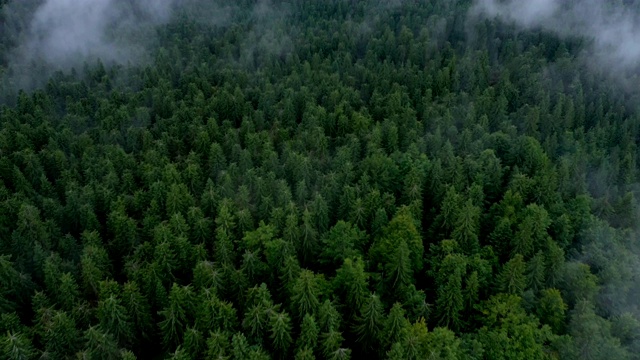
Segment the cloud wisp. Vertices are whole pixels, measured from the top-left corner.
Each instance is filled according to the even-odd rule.
[[[63,69],[78,65],[78,61],[100,58],[104,61],[121,63],[134,60],[142,54],[142,40],[140,31],[169,20],[174,6],[174,0],[156,0],[143,3],[137,0],[126,1],[112,0],[45,0],[34,12],[29,27],[23,35],[22,41],[16,52],[16,59],[38,60]]]
[[[507,22],[511,22],[524,29],[540,29],[552,32],[564,37],[578,37],[587,40],[589,44],[587,55],[593,56],[602,65],[619,69],[637,68],[640,64],[640,15],[638,11],[637,1],[576,0],[572,1],[564,0],[477,0],[469,13],[474,16],[482,16],[492,18],[499,18]]]

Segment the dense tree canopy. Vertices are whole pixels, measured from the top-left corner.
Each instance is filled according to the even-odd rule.
[[[640,352],[639,266],[637,190],[640,119],[637,93],[585,65],[578,57],[584,45],[579,39],[562,39],[539,30],[519,31],[496,20],[471,20],[466,13],[472,1],[271,1],[277,15],[265,25],[259,2],[248,0],[235,5],[241,10],[231,22],[214,25],[183,12],[158,28],[149,63],[124,65],[87,62],[83,68],[49,74],[33,66],[33,76],[48,76],[44,87],[21,90],[3,84],[0,120],[0,359],[72,358],[281,359],[638,359]],[[20,27],[18,15],[0,10],[3,25],[0,63],[6,71],[8,49],[17,41],[9,25]]]

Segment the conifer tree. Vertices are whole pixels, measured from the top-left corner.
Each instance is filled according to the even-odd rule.
[[[354,313],[364,305],[369,292],[369,277],[364,268],[364,263],[360,257],[354,259],[350,258],[345,259],[343,265],[337,270],[335,278],[333,280],[335,290],[337,294],[343,296],[345,302],[351,310]]]
[[[309,270],[302,270],[292,289],[292,295],[291,299],[292,309],[299,319],[307,314],[311,315],[315,315],[320,304],[319,299],[319,290],[318,281],[314,273]]]
[[[86,342],[86,347],[89,359],[103,359],[108,360],[115,359],[119,359],[121,354],[115,338],[108,332],[103,331],[98,327],[91,327],[85,331],[84,338]]]
[[[498,282],[501,292],[518,295],[521,295],[525,288],[526,284],[526,279],[525,274],[526,268],[526,264],[523,259],[523,255],[517,254],[504,265],[498,277]]]
[[[270,316],[269,323],[270,328],[269,332],[273,347],[277,352],[283,356],[286,354],[293,341],[291,334],[291,320],[289,316],[286,312],[281,312],[279,313],[275,313]]]
[[[404,310],[400,303],[395,303],[389,312],[385,321],[383,335],[383,343],[388,347],[390,347],[397,342],[402,340],[406,334],[405,334],[410,324],[405,317]]]
[[[315,319],[312,315],[306,314],[304,317],[300,326],[300,333],[296,341],[296,347],[299,351],[304,350],[308,350],[312,354],[318,343],[319,331],[320,330],[317,324]]]
[[[97,314],[100,325],[100,330],[111,335],[116,342],[123,345],[127,343],[133,336],[132,328],[129,316],[126,308],[122,304],[120,300],[113,295],[112,295],[105,299],[98,302]]]
[[[12,360],[27,360],[33,358],[36,353],[30,340],[25,334],[8,331],[5,335],[0,338],[2,342],[2,347],[3,359]]]
[[[372,293],[365,301],[356,320],[357,322],[354,329],[359,338],[359,340],[365,349],[377,349],[382,338],[382,333],[384,326],[383,306],[378,296]]]
[[[537,314],[542,323],[549,325],[554,332],[557,334],[563,333],[565,321],[565,314],[567,307],[562,298],[560,291],[552,288],[553,289],[546,289],[542,291],[537,310]]]
[[[170,348],[182,341],[183,334],[189,324],[189,320],[193,311],[193,302],[194,300],[193,293],[190,287],[183,287],[174,283],[169,296],[169,305],[157,314],[163,319],[158,323],[159,328],[161,332],[164,346]]]

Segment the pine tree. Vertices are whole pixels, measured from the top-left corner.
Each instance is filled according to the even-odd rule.
[[[10,257],[6,255],[2,255],[0,258],[0,313],[8,313],[16,309],[17,305],[16,301],[21,289],[23,285],[21,282],[21,275],[15,270],[14,265],[10,260]]]
[[[520,254],[528,258],[537,250],[544,246],[548,237],[547,230],[551,223],[547,211],[543,208],[534,204],[530,204],[525,210],[524,218],[518,227],[518,230],[512,240],[513,254]]]
[[[122,351],[121,352],[121,359],[124,360],[135,360],[137,359],[133,352],[132,352],[129,350],[124,350]]]
[[[45,325],[43,340],[45,345],[45,350],[50,353],[53,358],[62,358],[73,355],[78,350],[79,344],[79,334],[74,320],[67,313],[60,311],[54,311],[51,315],[50,322]]]
[[[333,281],[335,292],[343,297],[350,310],[349,312],[353,314],[363,306],[369,293],[369,275],[365,272],[363,259],[359,257],[354,259],[350,258],[345,259],[341,267],[337,270],[336,275]]]
[[[319,301],[319,290],[318,281],[315,274],[309,270],[302,270],[292,289],[291,303],[293,312],[300,318],[304,317],[306,314],[315,315],[320,304]]]
[[[442,202],[441,210],[442,220],[442,226],[447,230],[453,229],[457,221],[459,212],[462,207],[461,205],[462,201],[460,196],[452,186],[448,188],[444,198]]]
[[[104,248],[97,232],[84,232],[82,235],[82,239],[85,246],[82,253],[80,261],[81,265],[81,280],[84,286],[85,291],[94,295],[97,295],[98,289],[98,283],[108,277],[111,273],[109,257],[107,252]]]
[[[193,327],[189,327],[185,332],[183,342],[181,346],[186,355],[188,355],[191,359],[195,359],[200,358],[205,346],[204,337],[200,331]]]
[[[269,331],[272,344],[274,349],[284,357],[293,341],[291,334],[291,321],[289,315],[285,312],[281,312],[279,313],[275,313],[270,316],[269,323],[270,330]]]
[[[362,244],[364,240],[364,233],[350,223],[342,221],[338,221],[325,235],[321,241],[322,243],[320,257],[320,263],[329,266],[339,266],[347,257],[355,257],[361,254]]]
[[[329,331],[322,334],[321,339],[321,345],[322,353],[325,358],[330,358],[334,353],[340,349],[344,339],[341,332],[331,329]]]
[[[221,277],[221,273],[220,269],[215,267],[214,263],[206,260],[202,260],[197,263],[193,270],[193,279],[192,283],[195,289],[213,289],[214,291],[218,291],[223,290],[223,286]]]
[[[462,278],[465,271],[466,263],[465,258],[459,254],[450,254],[443,259],[438,270],[437,277],[437,291],[436,306],[439,316],[439,324],[453,329],[457,329],[462,325],[461,312],[464,308],[464,299],[462,285]]]
[[[256,343],[262,343],[268,327],[269,313],[272,305],[268,303],[259,303],[251,306],[246,310],[242,323],[242,326],[249,339]]]
[[[400,303],[395,303],[389,312],[385,321],[383,335],[383,342],[387,348],[388,347],[403,339],[410,324],[405,317],[404,310]]]
[[[370,249],[369,254],[373,262],[381,266],[393,262],[391,258],[395,249],[397,249],[402,241],[406,242],[409,253],[410,264],[413,271],[419,271],[422,269],[424,248],[422,239],[416,227],[416,223],[411,214],[408,208],[404,207],[398,211],[394,217],[384,229],[382,238],[375,241]]]
[[[25,334],[8,331],[6,335],[2,336],[0,339],[2,342],[1,348],[3,354],[2,358],[9,360],[25,360],[32,359],[36,353],[30,340]]]
[[[400,294],[400,290],[403,289],[410,284],[414,282],[413,277],[413,273],[410,262],[410,253],[406,241],[401,241],[390,258],[390,262],[384,265],[385,282],[389,290],[388,290],[390,294],[395,294],[395,298]]]
[[[402,344],[398,342],[397,342],[392,345],[392,346],[390,350],[386,353],[386,359],[391,360],[396,360],[407,359],[407,357],[405,357],[405,352],[404,352]]]
[[[250,346],[245,337],[242,333],[237,333],[232,336],[231,342],[231,350],[232,358],[236,360],[245,359],[249,358]]]
[[[100,325],[100,330],[111,335],[119,344],[126,344],[133,336],[132,326],[131,325],[127,310],[115,296],[111,295],[107,299],[99,301],[98,305],[97,314]]]
[[[521,305],[521,299],[516,295],[498,294],[487,301],[482,311],[484,315],[484,326],[478,331],[478,339],[482,344],[486,357],[498,359],[524,358],[533,359],[546,359],[549,349],[548,344],[555,340],[548,326],[540,327],[537,318],[528,316]]]
[[[169,305],[158,313],[163,320],[158,323],[158,325],[162,335],[163,343],[166,348],[171,348],[181,342],[183,334],[189,323],[189,319],[192,312],[194,299],[192,291],[190,287],[184,287],[174,284],[169,295]]]
[[[347,348],[340,348],[333,352],[329,358],[329,359],[334,360],[349,360],[351,357],[351,350]]]
[[[314,360],[316,359],[314,355],[312,350],[308,348],[302,348],[297,351],[294,358],[296,360]]]
[[[220,331],[209,332],[209,337],[206,342],[207,349],[206,354],[207,358],[212,359],[219,359],[224,358],[230,343],[228,334]]]
[[[538,253],[531,258],[527,264],[527,269],[526,273],[527,281],[527,288],[532,290],[534,293],[538,293],[543,289],[545,282],[545,270],[544,255],[540,250]]]
[[[478,271],[473,271],[465,280],[465,286],[463,291],[463,295],[465,299],[465,306],[467,313],[472,312],[478,300],[481,287],[479,278]]]
[[[384,323],[383,306],[378,296],[372,293],[366,300],[361,308],[360,313],[356,320],[355,332],[358,336],[358,340],[366,350],[374,350],[378,348],[383,333]]]
[[[525,288],[526,284],[526,276],[525,278],[526,265],[521,254],[517,254],[505,264],[497,279],[500,291],[506,293],[518,295],[521,295]]]
[[[241,268],[242,272],[246,275],[250,283],[256,283],[265,276],[264,275],[267,268],[266,264],[262,261],[260,256],[257,252],[253,252],[248,250],[242,255],[242,263]]]
[[[294,255],[290,255],[285,258],[283,262],[282,266],[279,270],[279,276],[281,288],[286,296],[293,296],[293,290],[297,280],[301,273],[301,269],[299,263],[297,259]]]
[[[459,209],[457,216],[457,220],[455,223],[455,227],[451,235],[454,240],[458,242],[462,249],[467,254],[472,254],[479,250],[479,246],[478,233],[480,225],[479,223],[481,211],[479,207],[474,205],[470,198],[463,207]]]
[[[126,309],[128,317],[134,330],[134,339],[140,340],[149,338],[152,331],[152,320],[150,311],[150,307],[147,300],[142,294],[138,286],[135,282],[128,282],[123,285],[122,298],[122,306]]]
[[[328,230],[330,218],[329,213],[329,209],[326,201],[321,194],[316,194],[316,195],[311,206],[313,210],[312,213],[314,216],[315,225],[321,235]]]
[[[549,286],[553,286],[557,285],[560,281],[561,275],[561,270],[565,263],[565,252],[554,242],[549,239],[547,242],[547,249],[545,252],[545,261],[547,285]]]
[[[175,350],[174,352],[169,354],[169,359],[174,360],[190,360],[192,359],[187,353],[181,346],[178,346]]]
[[[320,307],[318,317],[319,315],[319,321],[318,323],[322,332],[327,333],[332,330],[336,330],[336,331],[340,328],[342,319],[340,314],[335,307],[329,300],[325,300]]]
[[[316,322],[314,317],[312,315],[306,314],[303,319],[300,328],[300,334],[296,342],[296,347],[299,351],[307,349],[313,354],[313,351],[316,347],[318,343],[319,332],[320,330]]]
[[[121,354],[115,338],[108,332],[103,331],[98,327],[91,327],[85,331],[84,336],[86,343],[86,347],[89,359],[105,359],[103,360],[119,359]]]
[[[300,230],[300,244],[299,246],[303,265],[316,260],[313,258],[317,255],[318,249],[318,232],[314,223],[313,214],[306,207],[302,216],[302,222]]]
[[[542,323],[549,325],[555,334],[562,334],[564,327],[566,321],[565,317],[565,313],[568,307],[563,300],[560,291],[556,289],[545,289],[541,292],[541,296],[536,311]]]

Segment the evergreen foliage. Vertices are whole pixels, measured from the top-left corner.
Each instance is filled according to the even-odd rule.
[[[222,359],[639,359],[640,327],[637,302],[640,255],[638,243],[638,143],[640,139],[639,93],[584,65],[580,57],[586,45],[584,39],[563,39],[536,29],[521,31],[497,20],[475,21],[466,16],[472,1],[226,1],[211,2],[235,9],[228,22],[214,25],[196,16],[195,0],[157,30],[148,63],[117,65],[87,62],[82,69],[45,75],[34,66],[32,75],[46,77],[46,86],[28,91],[0,84],[0,295],[0,359],[133,359],[137,358]],[[4,73],[8,49],[15,45],[11,29],[0,23],[0,67]],[[18,25],[17,15],[8,13],[0,0],[0,21]]]

